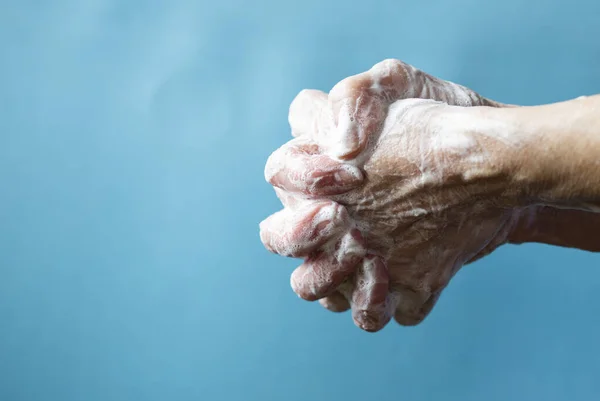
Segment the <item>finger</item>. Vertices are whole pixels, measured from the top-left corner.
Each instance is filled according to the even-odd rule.
[[[342,238],[333,245],[333,249],[326,249],[310,257],[292,273],[291,280],[291,285],[295,293],[300,297],[309,301],[313,301],[329,295],[351,274],[355,271],[357,265],[366,253],[363,240],[358,230],[355,229],[342,236]]]
[[[400,306],[402,303],[399,304],[394,315],[394,320],[399,324],[405,326],[414,326],[419,324],[428,316],[438,300],[442,290],[440,290],[430,294],[426,300],[419,307],[412,309],[407,309],[406,305]]]
[[[435,305],[441,293],[447,286],[453,277],[463,265],[457,256],[453,254],[447,254],[450,255],[446,261],[438,259],[438,266],[425,264],[422,267],[422,271],[428,272],[425,282],[421,282],[417,287],[398,282],[391,284],[392,290],[398,297],[398,302],[394,318],[399,324],[406,326],[413,326],[422,322],[429,314]]]
[[[328,110],[328,95],[322,91],[306,89],[300,92],[292,102],[289,109],[288,120],[292,130],[292,135],[295,137],[302,135],[306,135],[315,137],[320,135],[320,132],[327,127],[329,119],[325,118],[324,115]]]
[[[328,153],[342,160],[350,160],[356,158],[367,146],[370,140],[380,129],[384,119],[387,108],[380,100],[372,96],[360,94],[355,98],[347,98],[337,102],[337,125],[331,129],[328,135],[320,137],[320,141]]]
[[[356,325],[365,331],[374,332],[381,330],[390,320],[393,313],[388,299],[389,291],[389,279],[386,267],[380,257],[370,255],[364,258],[363,262],[356,272],[354,290],[352,296],[352,311],[353,319]]]
[[[355,158],[366,146],[370,138],[377,132],[384,117],[388,105],[398,99],[414,97],[414,89],[419,83],[410,81],[414,73],[411,66],[396,60],[386,60],[377,64],[368,71],[347,78],[338,83],[329,93],[330,106],[335,126],[332,130],[329,152],[344,160]],[[414,79],[420,79],[419,75]]]
[[[506,214],[507,218],[493,235],[493,236],[485,246],[477,251],[474,255],[472,254],[467,256],[467,260],[463,265],[467,265],[475,262],[487,256],[503,245],[508,243],[509,237],[518,223],[519,216],[511,211],[507,211]]]
[[[358,186],[363,181],[363,175],[360,169],[354,166],[342,163],[320,153],[317,145],[300,137],[289,142],[277,150],[269,157],[265,169],[265,177],[268,182],[277,187],[287,191],[309,195],[327,196],[344,193]]]
[[[260,238],[267,249],[282,256],[297,257],[303,257],[307,256],[333,237],[339,237],[340,233],[346,230],[349,223],[349,217],[345,208],[341,205],[331,201],[307,202],[303,207],[296,209],[286,208],[272,215],[260,224]]]
[[[416,289],[414,286],[403,281],[394,281],[390,285],[391,291],[395,296],[397,300],[397,304],[394,313],[394,317],[399,324],[410,326],[416,324],[421,320],[421,309],[430,297],[432,290],[430,289],[431,285],[423,285]],[[437,283],[442,281],[442,279],[438,278],[433,285],[438,285]],[[426,271],[430,271],[433,269],[425,269],[421,268],[420,270]],[[408,282],[413,282],[409,278]]]
[[[350,303],[344,295],[338,291],[335,291],[328,296],[320,299],[319,298],[319,303],[325,308],[333,312],[340,313],[346,311],[350,309]]]
[[[367,73],[371,79],[371,91],[385,100],[388,105],[398,100],[413,98],[430,99],[458,106],[474,106],[478,105],[495,106],[502,106],[501,104],[487,99],[470,89],[452,82],[435,77],[420,70],[411,65],[395,59],[388,59],[374,65]]]
[[[397,100],[413,98],[429,99],[444,102],[452,105],[465,106],[483,105],[501,107],[505,105],[486,99],[466,87],[434,77],[399,60],[389,59],[374,65],[370,70],[347,78],[339,82],[329,93],[330,106],[334,124],[331,135],[330,152],[343,160],[355,158],[367,145],[372,136],[379,131],[381,122],[388,106]]]

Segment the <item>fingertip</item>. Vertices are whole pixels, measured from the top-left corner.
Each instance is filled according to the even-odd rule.
[[[364,175],[358,167],[332,159],[327,155],[319,153],[314,144],[308,143],[299,143],[294,140],[276,151],[268,158],[265,168],[265,179],[272,185],[280,189],[294,193],[299,193],[312,196],[327,196],[345,193],[359,186],[364,181]]]
[[[264,170],[263,174],[266,181],[271,185],[275,185],[273,181],[278,172],[283,168],[283,158],[281,154],[283,151],[283,147],[280,147],[269,155],[265,164]]]
[[[405,307],[398,307],[394,314],[394,320],[399,324],[403,326],[414,326],[418,325],[424,321],[428,317],[440,296],[442,290],[439,290],[429,296],[425,302],[419,307],[415,309],[408,309]]]
[[[304,263],[293,272],[290,280],[292,288],[299,297],[306,300],[313,301],[329,295],[333,291],[338,288],[343,281],[354,272],[357,266],[365,252],[364,247],[355,237],[352,232],[346,232],[335,244],[335,250],[326,245],[325,250],[314,256],[307,258]]]
[[[319,290],[315,286],[314,279],[309,272],[310,266],[306,262],[294,270],[290,278],[290,284],[292,289],[297,296],[306,301],[317,301],[320,297],[318,296]]]
[[[393,301],[389,294],[389,279],[385,265],[382,259],[378,256],[368,255],[363,261],[362,265],[357,271],[355,278],[355,288],[352,297],[352,310],[354,323],[360,328],[369,332],[375,332],[381,330],[391,319],[393,311],[391,308]]]
[[[328,296],[323,298],[318,301],[323,307],[332,312],[337,313],[341,313],[346,311],[351,308],[350,304],[346,297],[338,291],[334,291],[333,293]]]
[[[278,214],[284,211],[279,211],[263,220],[259,224],[259,233],[260,239],[263,245],[269,252],[276,253],[273,247],[272,248],[272,243],[271,228],[273,220],[276,219]]]
[[[295,257],[306,257],[312,254],[324,244],[337,238],[347,230],[350,218],[344,206],[332,201],[310,201],[295,209],[286,208],[273,214],[259,224],[261,240],[267,249],[282,256]]]
[[[307,89],[301,90],[291,103],[289,108],[288,121],[292,130],[292,136],[297,137],[303,135],[310,135],[317,134],[319,122],[319,117],[323,108],[327,106],[327,94],[319,90]]]
[[[353,320],[355,325],[361,329],[367,332],[374,333],[379,331],[383,329],[387,324],[389,320],[382,319],[379,313],[367,310],[361,310],[357,311],[353,311]]]
[[[399,312],[398,312],[394,314],[394,319],[399,325],[408,327],[415,326],[419,324],[423,321],[425,316],[409,315]]]

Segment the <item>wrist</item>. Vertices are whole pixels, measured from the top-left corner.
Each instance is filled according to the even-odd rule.
[[[528,167],[523,161],[528,159],[526,155],[531,145],[535,140],[533,136],[522,130],[517,119],[516,120],[511,112],[517,107],[496,107],[483,106],[464,109],[470,116],[466,119],[470,125],[468,129],[474,133],[482,149],[484,169],[490,172],[489,177],[490,183],[500,183],[501,187],[499,192],[497,185],[489,185],[495,189],[493,196],[506,207],[523,208],[536,204],[534,200],[535,195],[530,192],[533,175],[528,173]]]
[[[498,123],[502,122],[512,141],[511,146],[506,146],[504,155],[511,170],[511,189],[518,197],[520,206],[525,207],[536,204],[563,208],[596,211],[600,210],[600,108],[600,97],[589,99],[578,99],[549,105],[508,109],[492,109],[491,113]]]

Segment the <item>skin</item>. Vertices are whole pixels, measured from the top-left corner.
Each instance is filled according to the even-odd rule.
[[[595,251],[600,250],[600,241],[589,235],[600,227],[600,216],[595,213],[599,196],[597,155],[599,151],[598,98],[538,108],[517,108],[490,101],[461,86],[437,79],[396,60],[385,60],[368,71],[341,81],[328,95],[318,91],[302,91],[291,105],[289,118],[295,138],[271,155],[264,173],[274,187],[285,208],[261,223],[261,239],[269,250],[287,256],[303,258],[305,262],[293,273],[291,281],[294,291],[305,300],[316,300],[335,313],[351,308],[355,323],[366,331],[379,331],[393,316],[399,324],[415,325],[425,318],[457,270],[506,243],[540,242]],[[565,156],[565,140],[572,150]],[[571,142],[574,134],[578,139],[576,147]],[[540,141],[549,145],[541,150]],[[582,167],[590,174],[581,175]],[[576,223],[577,234],[571,234]]]
[[[536,142],[536,146],[529,146],[516,149],[513,155],[515,170],[512,174],[518,190],[526,189],[520,195],[531,199],[535,202],[566,208],[600,212],[600,95],[596,95],[548,105],[533,107],[524,107],[512,110],[495,110],[492,118],[501,119],[515,126],[515,134],[528,138]]]

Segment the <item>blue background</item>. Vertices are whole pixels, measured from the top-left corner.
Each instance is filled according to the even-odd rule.
[[[420,327],[404,328],[392,324],[376,335],[355,329],[348,314],[336,315],[297,298],[289,287],[289,275],[297,262],[266,253],[258,238],[258,222],[281,207],[263,177],[263,164],[272,150],[288,140],[287,107],[297,92],[306,87],[328,90],[341,78],[363,71],[384,58],[400,58],[428,72],[461,83],[499,101],[526,104],[546,103],[600,92],[600,1],[321,1],[209,1],[0,0],[0,401],[238,400],[463,400],[594,400],[600,393],[600,272],[598,255],[537,245],[507,247],[459,273],[429,318]]]

